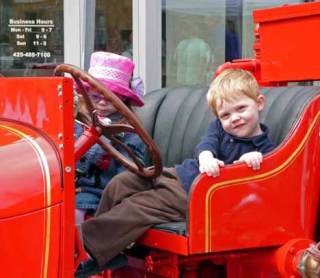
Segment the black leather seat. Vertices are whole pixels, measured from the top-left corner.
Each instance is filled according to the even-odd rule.
[[[146,129],[159,147],[164,165],[171,167],[182,162],[186,158],[192,157],[194,148],[206,131],[210,122],[214,118],[206,102],[206,95],[208,88],[188,87],[180,87],[172,89],[161,89],[150,93],[145,96],[145,106],[139,109],[137,113]],[[294,126],[307,104],[314,98],[320,94],[320,87],[308,87],[296,86],[294,87],[282,87],[262,88],[262,92],[266,97],[266,104],[261,117],[262,122],[266,124],[270,130],[270,136],[273,142],[278,146],[285,138],[289,133],[290,129]],[[180,222],[157,225],[157,228],[182,235],[186,235],[186,224]]]

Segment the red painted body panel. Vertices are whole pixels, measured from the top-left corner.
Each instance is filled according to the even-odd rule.
[[[0,179],[0,184],[9,186],[0,186],[0,219],[13,216],[19,215],[48,207],[62,201],[62,170],[57,151],[54,146],[35,130],[14,122],[0,121],[0,136],[6,140],[1,140],[0,164],[1,172]],[[4,166],[1,162],[5,162]]]
[[[161,249],[166,251],[173,252],[180,255],[189,255],[189,250],[188,237],[182,236],[176,234],[154,229],[150,229],[138,240],[146,246],[153,248],[157,248],[161,247]]]
[[[58,266],[60,265],[61,237],[61,207],[60,205],[56,205],[49,208],[36,211],[13,217],[5,218],[0,220],[1,262],[0,277],[22,277],[26,278],[43,277],[50,277],[54,278],[59,277],[61,270]],[[50,213],[50,230],[47,229],[44,223]]]
[[[293,81],[308,80],[319,80],[320,66],[320,54],[319,50],[320,38],[318,34],[320,33],[320,2],[306,3],[302,5],[290,5],[279,8],[274,8],[257,11],[253,13],[255,23],[259,23],[259,37],[255,45],[258,57],[261,62],[261,82]]]
[[[231,166],[222,169],[221,177],[213,179],[205,175],[201,176],[192,190],[191,198],[189,202],[190,252],[195,253],[212,252],[269,246],[282,244],[293,238],[312,238],[314,233],[319,194],[320,173],[317,167],[320,157],[320,144],[319,140],[320,120],[320,99],[316,98],[309,106],[292,132],[284,142],[273,152],[265,157],[262,167],[257,173],[244,165]]]
[[[73,83],[70,78],[1,78],[0,83],[0,190],[0,235],[1,247],[0,260],[1,264],[0,277],[73,277],[74,267],[74,166],[73,109]]]

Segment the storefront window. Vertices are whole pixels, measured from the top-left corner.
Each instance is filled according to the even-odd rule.
[[[95,35],[95,45],[94,47],[96,51],[99,50],[112,52],[124,55],[132,59],[132,0],[97,0],[96,3]]]
[[[199,85],[208,85],[217,67],[227,61],[231,61],[235,59],[254,57],[253,48],[254,35],[253,33],[254,27],[252,17],[252,11],[255,9],[273,6],[300,2],[304,1],[292,0],[273,1],[263,0],[221,0],[217,1],[209,0],[201,0],[197,1],[189,0],[162,0],[162,86]]]
[[[24,0],[6,1],[0,1],[0,73],[5,76],[26,76],[51,75],[55,65],[62,62],[64,57],[63,46],[63,0]]]
[[[185,0],[162,0],[162,43],[163,55],[162,60],[163,86],[190,85],[207,84],[213,71],[217,65],[224,61],[225,49],[224,45],[225,23],[225,3],[222,1],[217,1],[203,0],[199,1]]]

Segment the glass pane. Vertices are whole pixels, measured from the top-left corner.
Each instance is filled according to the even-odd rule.
[[[163,86],[190,85],[204,85],[209,83],[213,73],[218,65],[224,62],[225,52],[225,1],[221,1],[200,0],[196,1],[190,0],[162,0],[162,44],[163,54],[162,60]]]
[[[226,61],[230,61],[241,58],[253,58],[254,29],[252,15],[252,10],[273,6],[296,3],[305,1],[291,0],[279,0],[275,1],[263,0],[201,0],[197,1],[189,0],[162,0],[162,86],[197,85],[208,85],[216,68]]]
[[[94,47],[96,51],[99,50],[112,52],[124,55],[128,57],[132,58],[132,0],[97,0],[96,3],[95,46]]]
[[[11,1],[5,0],[0,2],[0,73],[6,76],[19,76],[52,75],[52,71],[56,64],[62,62],[64,57],[63,48],[63,0],[19,0]]]

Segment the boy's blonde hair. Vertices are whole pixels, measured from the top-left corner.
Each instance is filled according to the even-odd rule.
[[[244,94],[249,97],[256,101],[257,101],[260,94],[259,86],[254,76],[249,72],[245,70],[239,69],[227,69],[220,73],[211,83],[207,95],[207,100],[210,107],[215,115],[217,115],[217,101],[220,100],[221,102],[226,101],[230,101],[239,95]]]

